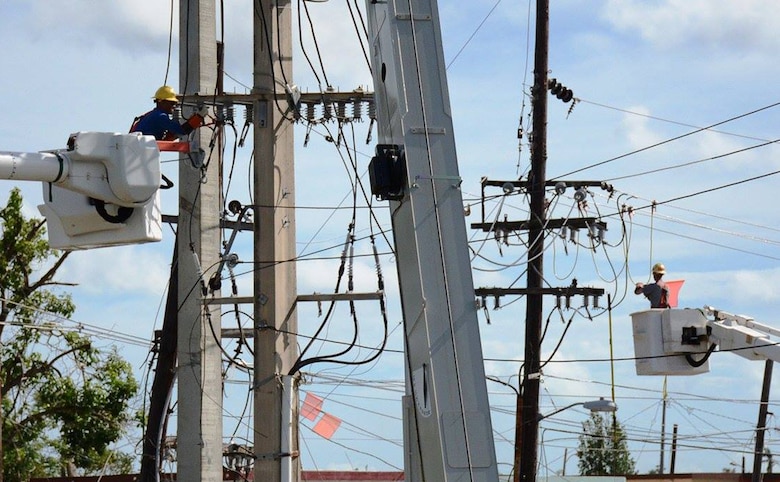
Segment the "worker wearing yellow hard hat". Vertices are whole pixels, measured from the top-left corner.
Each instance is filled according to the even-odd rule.
[[[178,97],[174,88],[166,84],[157,89],[153,98],[156,105],[154,109],[136,118],[129,132],[139,132],[145,135],[152,135],[158,140],[172,140],[179,136],[187,135],[197,128],[203,125],[208,108],[203,108],[192,116],[184,123],[180,124],[171,118],[174,108],[178,102]]]
[[[178,102],[178,97],[174,88],[168,85],[164,85],[159,87],[155,93],[154,99],[158,101],[165,101],[174,102],[174,104]]]
[[[651,308],[670,308],[668,301],[669,291],[665,282],[661,279],[666,273],[665,266],[661,263],[655,263],[651,269],[654,281],[655,282],[646,284],[642,283],[637,283],[634,292],[636,295],[642,294],[651,302]]]

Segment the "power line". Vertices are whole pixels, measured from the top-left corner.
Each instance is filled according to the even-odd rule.
[[[705,129],[711,132],[736,137],[759,141],[767,141],[767,139],[714,129],[708,129],[708,128],[682,122],[655,116],[639,112],[612,106],[584,99],[578,97],[577,100],[585,104],[589,104],[608,109],[654,120],[677,125],[687,127],[698,129]]]
[[[633,209],[639,209],[654,208],[659,205],[668,204],[681,200],[720,190],[742,184],[769,177],[780,173],[780,170],[770,172],[733,182],[698,191],[661,201],[654,201],[650,204]],[[611,217],[615,215],[607,215]]]
[[[717,126],[743,118],[780,105],[780,102],[772,104],[719,122],[718,122],[672,138],[623,154],[612,158],[589,165],[561,175],[555,176],[553,180],[567,177],[573,174],[577,173],[603,165],[662,145],[693,135],[713,128]]]
[[[765,142],[764,143],[740,149],[717,155],[702,159],[656,169],[605,179],[606,182],[612,182],[625,179],[663,172],[675,169],[677,169],[718,159],[741,153],[780,142],[780,139]]]

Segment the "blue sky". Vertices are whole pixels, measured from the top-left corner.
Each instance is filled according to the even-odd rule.
[[[594,188],[586,216],[604,215],[608,225],[605,246],[594,250],[550,237],[545,256],[545,279],[553,286],[567,286],[575,276],[580,284],[604,288],[615,302],[611,317],[618,418],[625,426],[640,473],[658,466],[663,377],[637,377],[632,360],[633,345],[629,313],[644,309],[648,303],[631,293],[634,282],[647,280],[652,263],[665,262],[669,279],[685,279],[680,306],[696,308],[709,305],[780,327],[777,315],[780,250],[775,204],[777,176],[761,177],[778,170],[778,112],[778,20],[776,2],[711,0],[560,0],[550,2],[550,75],[574,90],[576,106],[549,98],[547,178],[609,181],[616,190],[612,198]],[[62,147],[70,133],[83,130],[126,132],[133,117],[150,109],[152,92],[164,82],[168,64],[169,4],[148,0],[115,2],[8,0],[0,4],[0,42],[8,47],[2,51],[0,150],[32,152]],[[525,2],[477,1],[439,6],[464,200],[472,207],[466,224],[479,222],[480,178],[514,179],[528,171],[533,49],[533,6]],[[391,469],[402,466],[400,401],[403,380],[398,292],[392,257],[386,255],[382,271],[388,286],[390,346],[377,363],[355,368],[315,364],[300,391],[327,397],[323,409],[345,421],[331,442],[317,437],[303,421],[302,459],[305,469]],[[764,364],[726,353],[714,353],[707,375],[668,378],[667,431],[676,423],[681,437],[676,472],[719,471],[750,458]],[[160,324],[173,237],[168,229],[162,243],[75,253],[61,271],[62,279],[80,283],[71,290],[78,306],[74,320],[148,339]],[[330,248],[297,265],[299,293],[328,292],[335,284],[338,258],[349,221],[349,210],[326,210],[322,207],[351,206],[351,181],[345,149],[324,140],[326,126],[316,126],[306,147],[304,125],[296,133],[297,228],[300,255]],[[609,360],[609,315],[592,308],[592,321],[572,310],[553,311],[554,299],[547,299],[544,313],[552,315],[541,358],[547,359],[562,336],[560,347],[544,370],[541,412],[612,393],[610,364]],[[371,80],[344,1],[308,4],[329,81],[338,91],[370,86]],[[479,317],[487,374],[514,385],[523,351],[525,301],[520,299]],[[469,230],[476,286],[525,285],[523,235],[502,246],[480,232]],[[251,82],[251,2],[225,2],[226,89],[244,93]],[[572,408],[542,422],[541,475],[560,471],[567,448],[566,474],[576,473],[577,433],[588,414]],[[514,392],[501,384],[489,383],[500,472],[508,473],[514,429]],[[246,375],[232,371],[226,387],[225,437],[248,437],[247,421],[239,422],[246,396]],[[360,305],[361,343],[376,347],[382,334],[378,307]],[[230,198],[249,203],[247,176],[250,150],[238,149]],[[522,195],[486,203],[489,215],[525,220],[528,207]],[[374,147],[365,143],[369,122],[354,123],[354,153],[362,176]],[[144,378],[147,349],[102,337],[105,346],[115,344]],[[296,46],[294,79],[305,92],[321,89]],[[376,279],[371,261],[355,261],[356,291],[375,291]],[[330,340],[350,340],[351,324],[344,306],[326,334]],[[299,309],[300,333],[312,334],[321,321],[314,305]],[[40,186],[22,185],[30,214],[37,214]],[[178,79],[178,31],[176,18],[169,84]],[[371,231],[365,202],[357,212],[357,232],[364,237]],[[241,295],[251,290],[251,268],[236,268]],[[623,229],[615,213],[623,203],[638,209]],[[777,420],[770,416],[766,444],[777,453]],[[573,204],[569,191],[556,204],[554,215],[566,216]],[[249,235],[236,244],[241,260],[251,260]],[[163,213],[176,214],[175,192],[163,196]],[[389,229],[387,207],[374,203],[384,229]],[[172,178],[177,168],[172,158],[164,157],[163,172]],[[733,118],[713,129],[663,142]],[[314,52],[304,20],[305,51]],[[362,239],[356,252],[370,253],[370,245]],[[234,314],[226,314],[222,325],[235,326]],[[516,133],[520,124],[527,133],[519,144]],[[751,177],[760,179],[713,190]],[[660,203],[654,213],[646,207],[654,200]],[[357,360],[370,352],[351,354]]]

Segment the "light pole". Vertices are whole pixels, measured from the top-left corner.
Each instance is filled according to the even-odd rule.
[[[582,406],[592,412],[609,412],[611,413],[617,411],[617,405],[612,401],[601,397],[597,400],[585,402],[576,402],[556,410],[546,415],[539,415],[537,421],[540,421],[568,409],[578,406]]]
[[[617,406],[613,401],[600,397],[599,399],[585,402],[578,402],[570,404],[547,414],[543,415],[539,414],[537,419],[537,423],[552,416],[569,409],[577,406],[581,406],[587,409],[592,413],[603,412],[613,413],[617,411]],[[561,475],[565,475],[566,462],[569,456],[564,451],[563,472]]]
[[[537,414],[534,427],[538,427],[538,423],[545,419],[564,411],[577,406],[581,406],[592,412],[616,412],[618,407],[613,401],[600,397],[599,399],[585,402],[576,402],[563,407],[545,415]],[[518,443],[521,439],[518,433],[522,432],[522,424],[518,411],[516,423],[516,433],[515,456],[513,470],[515,474],[514,480],[519,480],[520,476],[518,471],[521,457],[522,445]],[[486,379],[499,383],[512,389],[520,400],[521,395],[520,391],[512,385],[501,380],[495,377],[487,376]],[[534,473],[534,481],[535,479],[535,471]]]

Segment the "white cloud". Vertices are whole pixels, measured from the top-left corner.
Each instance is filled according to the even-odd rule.
[[[57,9],[46,0],[35,0],[27,3],[29,8],[26,13],[37,27],[35,31],[24,32],[34,38],[46,35],[54,35],[62,41],[74,41],[84,49],[90,48],[96,41],[110,45],[120,50],[139,52],[164,48],[167,44],[171,21],[171,3],[148,0],[122,0],[106,2],[99,2],[83,0],[70,0],[57,3]],[[174,35],[178,35],[178,1],[173,4],[174,24]]]
[[[735,52],[740,49],[748,47],[771,53],[780,46],[780,40],[776,34],[780,24],[776,11],[777,5],[774,0],[744,0],[736,4],[729,0],[663,0],[652,2],[632,0],[609,0],[604,7],[603,14],[616,28],[625,32],[638,32],[645,40],[666,48],[688,48],[696,46]]]
[[[663,140],[663,137],[650,128],[650,122],[648,118],[643,116],[648,116],[651,114],[649,108],[642,106],[630,106],[627,110],[636,114],[626,114],[623,116],[622,125],[625,132],[629,147],[632,149],[640,149],[658,143]]]
[[[135,294],[147,294],[158,297],[166,289],[170,271],[170,258],[166,258],[160,250],[156,250],[147,245],[126,246],[74,252],[63,265],[59,275],[61,280],[79,283],[79,290],[90,293]]]

